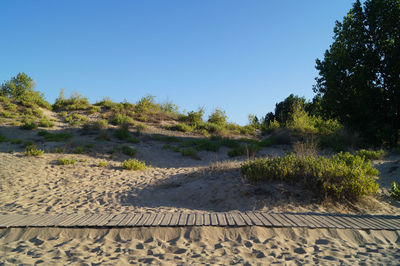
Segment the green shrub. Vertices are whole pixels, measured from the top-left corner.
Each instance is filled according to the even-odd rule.
[[[197,155],[197,153],[195,149],[193,148],[184,148],[186,149],[181,149],[180,151],[183,156],[185,156],[196,157]]]
[[[37,128],[38,126],[35,122],[34,120],[28,119],[24,119],[21,128],[27,130],[32,130]]]
[[[75,148],[73,151],[75,154],[83,154],[85,152],[84,147],[80,146],[76,147]]]
[[[262,124],[261,126],[261,130],[264,135],[269,134],[279,129],[280,128],[280,124],[276,119],[272,119],[274,120],[267,122],[267,124]]]
[[[327,135],[332,134],[337,131],[341,129],[342,129],[343,126],[335,119],[330,119],[326,120],[320,117],[313,117],[314,122],[314,126],[318,133],[323,135]]]
[[[44,141],[51,142],[59,142],[64,141],[73,137],[73,134],[69,133],[51,133],[45,130],[40,130],[38,133],[38,135],[43,137],[44,139]]]
[[[68,99],[64,97],[64,89],[60,91],[59,97],[58,97],[53,105],[53,107],[56,111],[63,110],[68,110],[66,111],[75,110],[86,110],[90,108],[91,106],[87,98],[82,97],[79,93],[72,93]]]
[[[86,130],[95,130],[97,131],[102,129],[106,129],[108,126],[108,121],[103,119],[99,119],[99,120],[88,122],[83,125],[83,129]]]
[[[0,113],[2,117],[9,118],[15,118],[19,115],[18,114],[12,113],[8,111],[4,110]]]
[[[227,117],[224,111],[221,110],[217,108],[209,117],[208,122],[214,124],[215,124],[222,127],[226,127],[227,121]]]
[[[154,96],[150,95],[145,96],[147,97],[142,97],[142,99],[136,104],[135,109],[136,113],[140,114],[148,112],[156,112],[161,110],[159,106],[160,105],[155,104],[154,101]]]
[[[244,155],[246,153],[245,148],[245,147],[241,145],[236,147],[235,147],[227,152],[227,155],[230,157],[235,157]]]
[[[55,148],[55,153],[64,153],[66,151],[65,147],[59,147]]]
[[[375,160],[382,159],[386,156],[387,152],[381,149],[382,150],[373,151],[375,150],[368,150],[362,149],[360,150],[355,152],[355,155],[358,156],[359,156],[367,160]]]
[[[358,136],[346,130],[342,129],[335,132],[333,134],[320,136],[318,140],[318,145],[319,143],[320,148],[331,148],[333,151],[338,152],[347,150],[349,148],[354,147],[352,148],[359,146],[360,140]]]
[[[134,120],[130,117],[126,115],[119,113],[115,113],[111,120],[111,122],[112,124],[117,125],[127,124],[128,125],[132,125],[134,124]]]
[[[129,156],[135,156],[137,152],[137,150],[132,148],[128,146],[123,146],[122,149],[122,153]]]
[[[83,116],[84,115],[80,115],[77,113],[73,113],[69,115],[65,118],[65,121],[69,123],[71,125],[79,125],[87,121],[88,120],[87,117]]]
[[[252,143],[248,145],[242,145],[232,148],[234,149],[229,150],[227,154],[229,157],[233,157],[245,155],[249,156],[253,156],[262,148],[256,143]]]
[[[96,106],[101,106],[105,108],[106,109],[110,109],[114,107],[114,106],[118,104],[113,102],[112,101],[111,99],[106,97],[107,98],[105,98],[101,101],[94,104]]]
[[[21,144],[24,142],[20,139],[13,139],[9,141],[11,142],[9,143],[14,144]],[[0,143],[1,141],[1,136],[0,138]]]
[[[181,121],[188,122],[190,125],[195,126],[198,124],[203,123],[203,119],[202,118],[204,114],[204,110],[203,108],[199,108],[199,109],[197,112],[193,111],[190,112],[186,115],[184,115],[180,116],[179,120]]]
[[[219,142],[211,141],[207,139],[198,139],[194,140],[189,140],[185,141],[180,145],[183,147],[192,147],[199,151],[202,150],[217,152],[219,149],[221,145]]]
[[[123,140],[127,140],[127,139],[131,138],[131,134],[130,134],[129,130],[125,129],[119,129],[114,131],[114,136],[119,139]]]
[[[145,163],[144,161],[140,161],[136,159],[131,159],[123,161],[122,165],[122,169],[133,170],[145,170],[147,168]]]
[[[101,107],[93,105],[89,107],[89,113],[92,114],[97,113],[101,111]]]
[[[58,159],[57,159],[56,163],[59,165],[69,165],[74,164],[76,163],[76,159],[60,158]]]
[[[176,125],[175,128],[177,130],[183,132],[192,132],[194,130],[193,127],[192,127],[188,125],[183,123],[180,123]]]
[[[37,148],[37,146],[33,144],[26,146],[25,155],[28,156],[36,156],[34,157],[40,156],[44,154],[44,151]]]
[[[41,120],[40,118],[39,125],[41,127],[45,127],[50,128],[48,127],[53,127],[55,124],[47,118],[42,118]]]
[[[138,138],[132,137],[130,137],[126,139],[128,142],[138,144],[136,143],[140,143],[140,140]]]
[[[211,134],[221,134],[225,133],[226,129],[226,128],[217,124],[212,123],[208,122],[204,123],[200,123],[197,125],[197,129],[200,130],[204,129],[205,130]]]
[[[393,181],[391,187],[391,196],[395,199],[400,200],[400,186],[396,183],[398,182]]]
[[[98,163],[98,167],[107,167],[108,165],[106,161],[101,161]]]
[[[302,156],[298,156],[291,154],[281,157],[256,159],[256,160],[246,162],[241,168],[241,172],[252,181],[273,180],[279,180],[293,183],[301,181],[315,191],[322,191],[324,195],[340,199],[357,199],[365,195],[376,194],[379,187],[374,179],[379,173],[369,162],[358,156],[354,156],[348,153],[341,153],[333,156],[331,160],[324,157]]]
[[[0,135],[0,143],[6,141],[6,137],[2,135]]]
[[[221,138],[221,140],[219,141],[221,145],[229,148],[235,148],[241,146],[240,142],[236,140],[225,138]]]

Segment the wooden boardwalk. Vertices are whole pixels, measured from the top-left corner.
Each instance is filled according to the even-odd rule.
[[[81,227],[103,228],[108,227],[168,227],[201,226],[236,227],[245,226],[284,227],[325,228],[350,229],[373,230],[400,230],[400,216],[380,215],[355,215],[333,214],[303,213],[269,213],[252,211],[244,212],[236,212],[211,212],[207,213],[185,212],[136,213],[118,214],[69,214],[53,215],[47,214],[31,215],[9,214],[0,214],[0,228],[29,227],[64,227],[68,228]]]

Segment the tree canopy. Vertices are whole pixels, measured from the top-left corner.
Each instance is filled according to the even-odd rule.
[[[400,0],[366,0],[363,5],[357,0],[348,14],[344,17],[342,22],[337,21],[334,30],[333,43],[325,53],[322,60],[316,59],[316,68],[319,72],[319,77],[316,78],[317,83],[313,90],[317,93],[316,98],[320,100],[320,104],[326,116],[339,118],[346,126],[358,132],[363,136],[376,143],[395,144],[399,139],[400,119]]]

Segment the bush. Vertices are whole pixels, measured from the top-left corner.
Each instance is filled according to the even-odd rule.
[[[107,167],[108,165],[106,161],[101,161],[98,163],[98,167]]]
[[[183,132],[191,132],[193,131],[193,127],[190,126],[183,123],[179,123],[181,124],[177,124],[175,127],[176,130]]]
[[[137,152],[137,150],[132,148],[128,146],[123,146],[122,149],[122,153],[129,156],[135,156]]]
[[[123,140],[127,140],[127,139],[131,138],[131,134],[130,134],[129,130],[125,129],[119,129],[114,131],[114,136],[119,139]]]
[[[262,148],[256,143],[252,143],[249,145],[241,145],[236,147],[232,149],[227,153],[229,157],[233,157],[245,155],[252,156],[253,156]]]
[[[117,105],[117,103],[112,102],[112,100],[111,99],[106,97],[107,98],[105,98],[101,101],[94,104],[96,106],[101,106],[105,108],[106,109],[110,109]]]
[[[98,120],[91,122],[89,122],[83,125],[83,129],[86,130],[94,130],[98,131],[99,130],[106,129],[108,126],[108,121],[103,119],[98,119]]]
[[[89,112],[91,114],[97,113],[101,111],[101,107],[92,105],[91,107],[90,105]]]
[[[393,181],[391,187],[391,195],[394,199],[399,200],[400,200],[400,188],[398,184],[396,183],[398,182]]]
[[[24,119],[21,128],[27,130],[32,130],[37,128],[38,126],[35,122],[34,120],[30,119]]]
[[[330,148],[334,151],[337,152],[344,151],[351,147],[356,147],[359,145],[360,141],[359,137],[353,133],[350,132],[346,130],[342,129],[337,131],[332,134],[319,137],[318,142],[320,148]]]
[[[136,159],[131,159],[123,161],[122,165],[122,169],[133,170],[145,170],[147,168],[144,161],[140,161]]]
[[[201,130],[203,129],[212,134],[223,134],[226,130],[227,129],[217,124],[212,123],[208,122],[204,123],[201,123],[197,125],[197,129]]]
[[[182,143],[181,146],[184,147],[192,147],[199,151],[202,150],[217,152],[219,149],[221,145],[219,142],[215,142],[205,139],[198,139],[194,140],[188,140]]]
[[[40,156],[44,154],[44,151],[43,150],[39,150],[36,145],[32,144],[27,146],[26,145],[25,155],[28,156],[36,156],[34,157]]]
[[[119,113],[115,113],[111,120],[111,122],[112,124],[117,125],[127,124],[128,125],[132,125],[134,124],[134,120],[130,117],[126,115]]]
[[[53,127],[55,124],[47,118],[42,118],[41,120],[40,118],[39,125],[41,127],[47,127],[45,128]]]
[[[76,162],[76,160],[74,159],[62,158],[58,158],[60,159],[57,159],[56,163],[59,165],[68,165],[75,164]]]
[[[86,151],[84,151],[84,147],[80,146],[76,147],[75,146],[75,150],[74,148],[73,153],[78,154],[82,154]]]
[[[38,135],[43,137],[45,141],[52,142],[59,142],[64,141],[73,137],[73,134],[69,133],[51,133],[45,130],[40,130],[38,133]]]
[[[222,127],[226,127],[227,121],[227,117],[224,111],[220,110],[221,109],[216,109],[209,117],[208,122],[211,123],[215,124]]]
[[[0,135],[0,143],[6,141],[6,137],[2,135]]]
[[[181,121],[188,122],[190,125],[195,126],[198,124],[203,123],[203,119],[202,118],[204,114],[204,110],[203,108],[199,108],[199,109],[197,112],[193,111],[189,112],[187,115],[183,115],[178,119]]]
[[[197,153],[195,149],[193,148],[184,148],[186,149],[181,149],[180,151],[183,156],[197,157]]]
[[[14,144],[21,144],[24,142],[20,139],[13,139],[9,141],[11,142],[9,143]],[[1,141],[1,135],[0,137],[0,143]]]
[[[90,108],[91,106],[87,98],[82,97],[79,93],[74,92],[76,93],[71,94],[70,98],[66,99],[64,95],[64,89],[60,91],[59,97],[58,97],[53,105],[53,107],[56,111],[65,110],[69,111],[72,110],[86,110]]]
[[[372,150],[368,150],[362,149],[360,150],[355,152],[355,155],[358,156],[359,156],[367,160],[375,160],[382,159],[385,157],[387,153],[383,150],[382,149],[377,151]]]
[[[281,157],[257,159],[253,161],[246,162],[241,168],[241,172],[252,181],[273,180],[279,180],[293,183],[301,181],[315,191],[322,191],[326,197],[328,196],[339,199],[357,199],[365,195],[375,194],[379,187],[374,179],[379,173],[370,163],[363,158],[346,153],[341,153],[333,156],[331,160],[325,157],[297,156],[292,154]]]
[[[77,113],[73,113],[65,117],[65,121],[69,123],[71,125],[79,125],[87,121],[88,120],[87,117],[83,116],[84,115],[80,115]]]

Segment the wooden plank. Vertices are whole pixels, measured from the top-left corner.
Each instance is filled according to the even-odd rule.
[[[162,220],[160,224],[160,226],[168,226],[170,221],[172,217],[172,214],[170,213],[166,213]]]
[[[266,213],[264,212],[260,214],[262,215],[262,216],[270,222],[272,226],[277,227],[281,227],[284,225],[276,219],[269,213]]]
[[[268,226],[268,227],[272,226],[272,225],[269,220],[265,218],[266,217],[261,214],[262,213],[257,212],[253,212],[256,217],[262,222],[264,226]]]
[[[338,221],[340,222],[345,226],[350,229],[361,229],[361,228],[358,224],[351,220],[347,219],[347,217],[343,216],[333,215],[325,216],[325,217],[330,219],[331,220]]]
[[[97,226],[101,227],[106,225],[114,216],[113,214],[106,214],[108,215],[104,215],[103,214],[102,219],[99,220]]]
[[[254,225],[262,226],[263,224],[254,214],[253,212],[249,211],[247,211],[246,214],[251,220]]]
[[[32,226],[39,227],[48,227],[56,225],[56,224],[65,219],[67,216],[66,214],[60,214],[56,215],[53,215],[45,217],[47,218],[41,219],[35,222]]]
[[[92,214],[84,214],[86,215],[81,215],[81,217],[79,219],[75,220],[73,224],[69,225],[72,227],[82,227],[86,225],[86,221],[90,219],[94,215]]]
[[[188,216],[187,225],[189,226],[193,226],[195,223],[195,215],[194,213],[190,213]]]
[[[211,223],[212,226],[216,226],[218,225],[218,221],[216,213],[212,212],[214,213],[210,213]]]
[[[236,224],[231,214],[231,213],[228,212],[226,213],[225,214],[227,221],[228,225],[231,226],[235,226]]]
[[[226,218],[224,214],[224,213],[219,212],[217,213],[216,213],[218,220],[218,225],[221,226],[226,226],[227,224]]]
[[[211,220],[210,215],[209,213],[204,213],[203,216],[204,221],[203,224],[205,226],[209,226],[211,224]]]
[[[156,213],[151,213],[150,216],[143,225],[144,226],[148,227],[152,225],[155,220],[155,219],[157,215]]]
[[[67,216],[65,220],[62,221],[57,225],[61,227],[66,227],[72,225],[76,220],[80,219],[81,215],[75,214],[71,214]]]
[[[176,226],[178,223],[180,215],[180,213],[173,213],[171,220],[169,224],[169,226]]]
[[[247,225],[253,225],[253,223],[249,216],[245,213],[240,213],[240,215],[243,219]]]
[[[292,223],[291,223],[287,220],[278,215],[279,214],[273,213],[269,213],[270,217],[271,217],[276,220],[276,221],[280,223],[280,226],[284,227],[288,227],[292,226]]]
[[[337,228],[348,229],[352,228],[351,226],[344,221],[340,219],[336,219],[336,217],[335,216],[327,215],[316,215],[319,219],[324,221],[325,222],[329,225],[328,228]]]
[[[203,214],[199,213],[196,213],[195,218],[196,216],[195,221],[195,225],[198,226],[202,226],[203,224],[204,219]]]
[[[155,217],[153,224],[152,222],[152,226],[159,226],[165,215],[164,213],[159,213],[156,215],[156,219]]]
[[[391,230],[397,229],[397,226],[394,225],[389,222],[384,219],[376,217],[369,217],[369,219],[373,220],[376,224],[380,225],[382,229]]]
[[[17,214],[3,214],[2,216],[1,214],[0,221],[0,226],[1,226],[6,223],[13,219],[19,218],[17,219],[19,219],[21,215]]]
[[[21,219],[19,219],[15,221],[11,224],[11,226],[16,227],[25,227],[30,225],[37,220],[43,217],[43,215],[33,214],[35,215],[27,215]]]
[[[246,224],[246,223],[239,213],[233,212],[231,214],[237,226],[245,226]]]
[[[178,224],[180,226],[185,226],[187,223],[188,214],[186,213],[182,213],[179,219]]]
[[[7,219],[4,220],[0,225],[2,227],[8,227],[8,226],[13,224],[13,223],[18,221],[19,220],[24,219],[26,216],[27,215],[12,214],[8,215],[6,216],[8,216]]]
[[[315,215],[305,214],[302,215],[302,216],[304,219],[309,221],[309,222],[314,224],[315,226],[315,228],[326,228],[328,226],[327,223],[322,220],[319,220],[315,218]]]
[[[98,219],[99,221],[100,215],[98,214],[93,214],[85,220],[83,222],[82,220],[80,226],[92,226],[94,224],[95,226]]]
[[[116,215],[109,220],[106,224],[106,226],[116,226],[128,215],[126,214],[120,214]]]
[[[296,215],[292,214],[284,214],[284,216],[288,218],[292,221],[299,227],[309,227],[311,226],[303,221],[304,220],[299,219]]]
[[[367,229],[379,229],[376,224],[369,220],[363,217],[359,216],[354,218],[356,219],[355,220],[362,224],[363,224],[367,227],[369,228]]]
[[[137,221],[133,226],[143,226],[144,224],[150,216],[150,213],[144,213]]]
[[[141,216],[141,214],[129,213],[121,219],[118,224],[115,225],[118,226],[127,226],[130,221],[136,216],[139,215]]]
[[[149,215],[147,214],[149,213],[136,213],[130,220],[126,222],[126,226],[136,226],[139,221],[143,218],[143,220],[144,222]],[[146,216],[145,218],[143,217]]]

